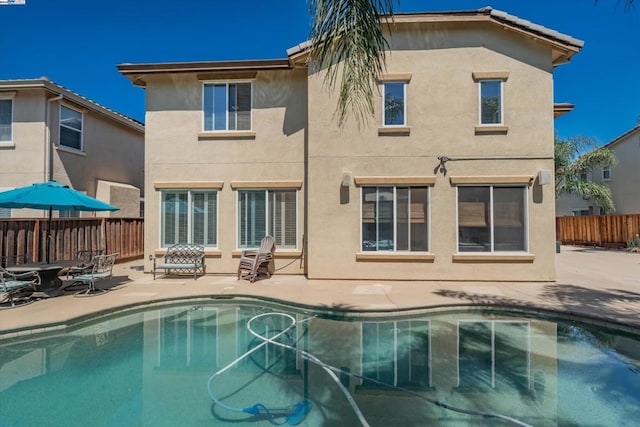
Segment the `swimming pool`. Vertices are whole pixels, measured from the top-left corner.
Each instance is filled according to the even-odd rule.
[[[520,312],[473,309],[426,312],[400,316],[329,316],[260,302],[231,300],[206,303],[200,301],[142,309],[78,325],[62,333],[0,340],[0,426],[129,426],[270,425],[269,413],[273,422],[314,426],[339,426],[486,425],[582,425],[615,426],[636,425],[640,415],[640,336],[571,320],[561,320]]]

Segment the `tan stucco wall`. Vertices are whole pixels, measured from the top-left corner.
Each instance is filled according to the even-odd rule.
[[[95,198],[99,179],[128,184],[143,190],[144,178],[143,162],[144,150],[144,137],[143,133],[116,122],[94,111],[75,104],[67,100],[49,102],[45,96],[45,89],[17,89],[13,101],[13,146],[0,148],[0,188],[14,188],[48,180],[49,172],[47,151],[50,140],[54,147],[52,151],[53,179]],[[83,151],[79,151],[63,148],[58,145],[59,137],[59,120],[60,102],[83,113]],[[26,209],[12,209],[12,216],[17,218],[46,216],[46,211]],[[123,216],[117,214],[101,213],[83,213],[82,216]],[[49,112],[49,129],[47,130],[45,118],[47,108]],[[136,202],[135,217],[139,217],[139,198]],[[103,200],[109,204],[112,200]],[[131,214],[135,211],[127,209]]]
[[[131,185],[143,191],[144,187],[144,171],[143,167],[144,145],[144,135],[125,126],[115,123],[100,115],[80,108],[84,112],[83,119],[83,151],[78,151],[59,146],[59,103],[55,102],[52,111],[52,127],[51,136],[55,147],[53,158],[55,180],[66,184],[93,197],[97,194],[98,180],[110,181]],[[129,208],[129,203],[125,206],[117,206],[135,217],[139,216],[139,199],[135,202],[138,209]],[[103,212],[82,214],[92,216],[125,216],[122,212],[118,211],[113,213]],[[62,103],[71,108],[78,109],[78,107],[70,103]],[[114,200],[104,199],[109,204]]]
[[[640,163],[640,131],[636,131],[628,135],[611,146],[611,148],[615,154],[617,159],[617,164],[611,168],[611,179],[606,183],[611,190],[613,195],[617,214],[635,214],[640,213],[640,171],[638,167]],[[601,167],[594,170],[594,176],[597,176],[601,181],[602,175],[602,169]]]
[[[154,188],[154,182],[183,182],[186,189],[192,181],[224,182],[218,196],[218,249],[207,249],[207,273],[234,273],[239,260],[231,255],[237,249],[236,216],[236,192],[231,187],[231,181],[304,181],[304,152],[307,103],[306,94],[306,70],[259,72],[253,83],[253,107],[252,128],[256,137],[234,138],[213,138],[199,137],[203,126],[202,101],[202,83],[195,74],[160,76],[150,78],[147,84],[145,178],[145,270],[149,271],[152,265],[146,258],[160,249],[160,229],[159,222],[160,192]],[[277,251],[276,269],[290,262],[302,248],[303,227],[298,230],[298,248],[287,256],[284,250]],[[303,224],[304,188],[298,192],[298,223]],[[299,263],[295,262],[281,273],[300,273]]]
[[[491,184],[492,177],[536,177],[539,170],[553,171],[553,89],[551,48],[538,41],[484,24],[421,24],[410,30],[400,24],[394,31],[387,60],[387,73],[411,74],[407,90],[407,118],[410,136],[379,136],[381,99],[377,96],[373,120],[360,126],[352,122],[339,129],[334,115],[336,99],[323,84],[324,72],[304,68],[293,71],[259,71],[253,85],[253,136],[231,139],[198,137],[202,129],[202,83],[195,73],[145,75],[147,99],[145,170],[145,255],[161,255],[159,221],[160,192],[153,186],[158,183],[183,183],[187,189],[190,182],[223,182],[219,195],[218,248],[208,251],[207,273],[232,273],[237,269],[236,224],[236,193],[229,185],[235,181],[305,180],[298,199],[298,250],[302,249],[302,236],[307,237],[304,272],[297,262],[280,273],[307,273],[309,278],[427,280],[554,281],[555,201],[553,185],[527,184],[528,251],[509,258],[492,256],[472,262],[456,260],[456,187],[451,184],[450,176],[488,177],[486,184]],[[430,193],[430,253],[412,259],[356,260],[360,247],[360,188],[353,185],[341,193],[340,184],[345,172],[354,176],[433,177]],[[504,124],[508,131],[478,134],[478,83],[472,78],[473,72],[496,72],[509,74],[504,85]],[[447,163],[447,176],[438,170],[438,156],[475,158]],[[292,258],[276,260],[279,268]],[[151,263],[146,261],[145,270],[149,271]]]
[[[0,146],[0,189],[10,189],[45,180],[45,145],[46,147],[44,122],[45,112],[45,101],[44,92],[40,90],[20,90],[13,95],[13,121],[12,134],[13,144]],[[13,217],[41,217],[45,214],[42,211],[27,209],[15,209],[11,211]]]
[[[376,111],[371,122],[359,129],[353,122],[339,130],[332,117],[337,99],[327,95],[323,82],[323,72],[311,73],[309,80],[309,131],[308,274],[309,278],[455,280],[553,280],[555,276],[553,252],[554,230],[554,195],[552,185],[530,187],[528,194],[529,218],[529,253],[535,255],[533,262],[483,262],[467,263],[451,262],[456,250],[456,190],[449,182],[449,176],[481,176],[528,175],[534,178],[540,169],[553,170],[553,91],[551,55],[548,49],[511,33],[486,28],[482,30],[437,26],[427,33],[396,31],[391,41],[392,51],[387,60],[387,73],[411,73],[411,80],[407,87],[407,124],[411,129],[410,136],[378,136],[377,129],[381,122],[381,99],[374,100]],[[437,156],[455,157],[496,156],[520,157],[524,159],[455,161],[447,163],[447,177],[438,172],[431,194],[431,252],[436,258],[432,261],[355,261],[360,247],[360,189],[350,186],[349,204],[340,204],[340,183],[343,172],[348,170],[355,176],[434,176],[438,165]],[[478,122],[478,87],[472,76],[472,72],[509,71],[509,76],[504,85],[504,123],[508,128],[508,134],[476,135],[474,129]]]

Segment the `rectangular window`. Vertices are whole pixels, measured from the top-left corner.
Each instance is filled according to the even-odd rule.
[[[531,387],[530,368],[530,326],[528,322],[505,321],[459,321],[458,326],[458,387],[466,391],[481,391],[490,389],[503,390],[527,390]]]
[[[10,218],[12,217],[11,208],[0,208],[0,218]]]
[[[384,126],[406,126],[406,105],[405,101],[406,95],[406,84],[403,82],[395,82],[391,83],[384,83],[383,88],[383,96]]]
[[[161,198],[161,247],[167,247],[179,243],[192,243],[208,247],[217,247],[217,191],[177,190],[179,191],[163,191]]]
[[[12,141],[12,134],[13,112],[13,99],[0,99],[0,143],[7,143]]]
[[[252,85],[250,82],[244,83],[218,83],[204,84],[203,90],[204,94],[203,108],[204,112],[204,131],[232,131],[251,130]]]
[[[297,190],[243,190],[238,192],[238,248],[259,248],[261,240],[268,234],[275,238],[276,247],[286,249],[295,249],[297,245]]]
[[[61,218],[79,218],[80,216],[80,211],[74,210],[69,210],[67,211],[59,211],[59,213],[58,217]]]
[[[609,166],[604,166],[602,170],[602,180],[605,181],[609,181],[611,178],[611,170]]]
[[[424,389],[430,387],[431,383],[430,360],[430,321],[414,321],[380,322],[362,322],[362,373],[364,377],[372,379],[378,382],[364,380],[362,385],[368,388],[383,388],[388,389],[384,384],[395,386],[418,388]]]
[[[522,186],[505,187],[495,186],[461,186],[457,188],[458,198],[458,252],[490,252],[513,251],[527,251],[527,223],[526,188]]]
[[[400,187],[391,186],[387,187],[362,187],[362,208],[361,212],[362,236],[362,251],[416,251],[425,252],[429,251],[428,240],[429,227],[428,208],[428,187]]]
[[[503,124],[503,107],[502,102],[503,96],[502,92],[503,82],[502,80],[479,80],[480,94],[480,125],[499,125]]]
[[[83,150],[82,141],[83,115],[81,112],[74,110],[63,105],[60,105],[60,124],[59,145],[78,150]]]
[[[162,370],[177,371],[191,370],[200,371],[217,367],[217,331],[218,316],[217,309],[200,307],[190,310],[170,309],[162,310],[159,324],[158,359],[157,357],[158,368]]]

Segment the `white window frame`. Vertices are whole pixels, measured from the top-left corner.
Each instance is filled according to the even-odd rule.
[[[193,345],[193,321],[194,314],[197,310],[185,310],[178,308],[169,308],[160,311],[160,319],[158,319],[157,340],[157,356],[156,367],[162,368],[162,358],[163,354],[162,350],[163,338],[163,324],[162,320],[165,316],[170,317],[182,314],[186,317],[185,321],[186,325],[186,336],[185,363],[184,368],[188,369],[192,367],[192,354],[196,351]],[[220,320],[220,313],[218,309],[213,307],[200,306],[198,309],[204,312],[215,313],[216,318],[215,331],[215,360],[216,366],[219,366],[220,342],[220,333],[218,325]]]
[[[387,127],[391,128],[396,127],[407,127],[407,82],[403,81],[388,81],[383,83],[382,84],[382,123],[383,127]],[[386,123],[386,84],[402,84],[403,90],[403,123],[394,125]]]
[[[504,126],[504,79],[497,78],[493,79],[478,79],[478,120],[479,126]],[[498,82],[500,85],[500,123],[482,123],[482,82]]]
[[[611,181],[612,175],[610,166],[603,166],[602,169],[602,180],[605,182]],[[606,173],[609,176],[605,176]]]
[[[491,323],[491,349],[492,363],[491,372],[492,370],[491,387],[495,388],[495,354],[496,350],[495,345],[495,325],[500,323],[505,324],[526,324],[528,329],[527,338],[527,371],[528,387],[531,388],[533,384],[531,372],[531,366],[532,362],[531,357],[531,322],[519,320],[478,320],[457,320],[456,337],[456,387],[460,387],[460,325],[463,323]]]
[[[505,254],[514,253],[521,254],[530,252],[530,235],[529,212],[529,188],[525,185],[513,185],[491,184],[475,184],[471,185],[460,185],[456,186],[456,254],[467,254],[471,253],[479,255],[486,254]],[[491,222],[490,235],[491,251],[479,252],[460,252],[459,249],[460,245],[459,238],[459,189],[465,187],[490,187],[490,198],[489,202],[490,208],[490,216]],[[506,187],[521,188],[524,192],[524,218],[523,218],[525,230],[525,250],[521,251],[495,251],[495,245],[494,230],[495,226],[494,217],[494,200],[493,193],[494,187]]]
[[[0,94],[0,101],[11,101],[11,113],[10,122],[9,127],[10,125],[10,139],[7,141],[0,141],[0,147],[11,147],[15,145],[14,138],[14,121],[15,105],[14,98],[16,92],[4,92]]]
[[[254,91],[254,82],[251,80],[211,80],[211,81],[202,81],[202,102],[201,106],[202,114],[202,132],[207,133],[246,132],[253,131],[253,115],[254,109],[253,105]],[[229,114],[228,107],[229,85],[232,84],[244,84],[246,83],[250,84],[250,124],[249,129],[238,130],[236,129],[229,129]],[[206,118],[205,105],[205,87],[208,85],[222,85],[223,83],[226,87],[225,106],[225,129],[205,129]]]
[[[253,249],[258,247],[240,247],[240,230],[239,211],[240,193],[245,192],[252,192],[261,191],[265,192],[265,232],[269,234],[270,208],[269,192],[285,191],[294,191],[296,196],[295,201],[296,212],[295,217],[295,231],[296,229],[295,247],[291,248],[284,248],[280,246],[278,247],[278,251],[282,252],[289,251],[298,251],[299,223],[299,189],[295,188],[241,188],[236,191],[236,228],[235,226],[236,234],[236,250]]]
[[[401,321],[376,322],[370,321],[372,322],[362,322],[362,324],[367,323],[377,324],[378,328],[382,324],[393,324],[393,329],[394,333],[393,337],[394,377],[393,386],[398,386],[398,329],[397,324]],[[408,320],[402,321],[407,323],[416,322],[424,323],[428,325],[429,334],[428,335],[428,358],[427,362],[429,377],[427,387],[431,387],[433,383],[432,379],[433,375],[432,362],[432,325],[431,320],[417,320]],[[365,375],[364,367],[365,363],[364,356],[365,345],[364,338],[364,327],[361,325],[360,336],[360,348],[362,349],[360,357],[360,372],[361,376]],[[363,385],[367,380],[361,379],[360,384]]]
[[[66,104],[59,104],[59,116],[58,120],[59,124],[58,129],[58,146],[63,148],[63,149],[82,152],[84,151],[84,141],[85,119],[85,115],[83,111],[79,109],[70,106]],[[81,129],[79,130],[72,127],[66,125],[62,123],[62,108],[66,108],[80,114],[81,124]],[[61,135],[61,128],[63,127],[72,131],[80,133],[80,148],[71,147],[66,145],[62,144]]]
[[[427,254],[431,253],[431,239],[432,235],[431,228],[431,193],[430,186],[420,185],[408,185],[380,184],[378,185],[364,185],[360,187],[359,206],[360,211],[359,216],[360,229],[359,248],[359,252],[370,253],[392,253],[415,254]],[[379,188],[382,187],[393,187],[393,210],[394,216],[393,233],[394,249],[389,250],[363,251],[363,190],[366,188]],[[427,251],[421,251],[399,250],[396,249],[397,237],[397,219],[395,215],[397,200],[397,187],[408,188],[426,188],[427,194],[427,210],[426,214],[427,218]]]
[[[164,193],[187,193],[187,242],[192,244],[193,240],[192,207],[193,201],[192,197],[193,193],[215,193],[215,198],[216,212],[215,214],[216,222],[215,226],[216,230],[216,240],[215,245],[205,245],[205,250],[213,249],[217,249],[219,245],[219,195],[220,191],[217,189],[163,189],[159,191],[158,229],[159,247],[165,249],[170,246],[164,244],[163,239],[163,208],[162,206]]]

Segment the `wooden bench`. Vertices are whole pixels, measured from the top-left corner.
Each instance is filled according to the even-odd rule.
[[[150,256],[153,260],[153,277],[155,281],[156,270],[165,269],[165,275],[176,273],[180,274],[193,272],[194,279],[197,279],[197,274],[200,273],[204,275],[206,267],[204,260],[204,247],[194,244],[185,243],[181,244],[176,244],[168,248],[162,263],[157,263],[156,257]]]

